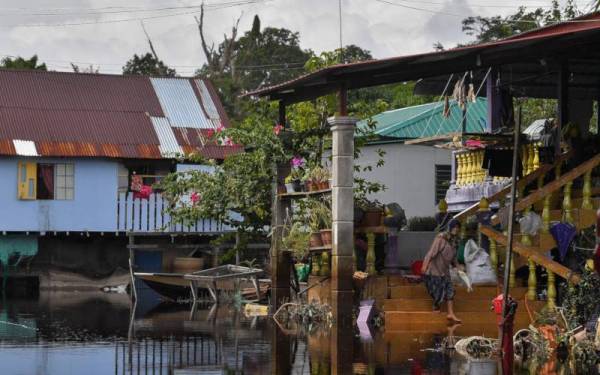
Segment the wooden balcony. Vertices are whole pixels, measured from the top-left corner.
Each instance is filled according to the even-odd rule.
[[[156,193],[150,194],[149,199],[134,199],[133,193],[119,193],[117,200],[117,211],[116,224],[117,232],[156,233],[183,233],[216,234],[233,230],[232,228],[216,221],[212,219],[202,219],[191,225],[184,224],[173,219],[167,212],[168,204],[167,200],[160,194]]]

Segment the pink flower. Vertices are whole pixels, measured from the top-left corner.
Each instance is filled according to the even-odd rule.
[[[215,132],[213,129],[208,129],[206,133],[207,133],[207,137],[210,138],[212,138]]]
[[[291,161],[292,166],[296,168],[299,168],[304,166],[304,159],[299,156],[295,156]]]
[[[225,129],[225,128],[222,124],[218,124],[220,125],[216,128],[216,132],[219,133],[224,131]]]
[[[224,141],[224,144],[227,146],[233,146],[233,141],[228,137],[226,137]]]
[[[273,130],[275,134],[275,135],[279,135],[281,131],[283,128],[284,127],[280,124],[276,124],[278,125],[274,126]]]
[[[193,205],[197,204],[200,201],[201,197],[197,192],[192,192],[190,196],[190,199]]]

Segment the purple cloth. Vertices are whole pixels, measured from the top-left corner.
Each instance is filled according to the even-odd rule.
[[[564,261],[566,255],[571,243],[576,235],[576,229],[573,225],[566,223],[561,222],[554,225],[550,228],[550,232],[555,240],[557,244],[560,256],[560,261]]]

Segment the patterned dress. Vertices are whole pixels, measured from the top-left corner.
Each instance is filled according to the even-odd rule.
[[[423,276],[426,288],[433,300],[433,305],[435,310],[439,310],[441,305],[445,301],[452,301],[455,294],[454,288],[450,278],[450,265],[457,265],[456,258],[456,251],[457,245],[454,237],[447,233],[441,233],[436,237],[424,259],[424,263],[425,271]]]

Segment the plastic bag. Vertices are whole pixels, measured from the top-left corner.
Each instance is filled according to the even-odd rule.
[[[299,283],[300,282],[305,282],[307,281],[310,270],[310,268],[308,264],[299,263],[295,265]]]
[[[519,221],[520,229],[521,233],[528,234],[533,236],[537,235],[538,232],[542,226],[542,220],[540,216],[536,213],[531,211],[524,215]]]
[[[491,262],[489,256],[485,250],[479,247],[475,241],[469,240],[465,246],[465,257],[466,271],[472,285],[488,284],[497,283],[497,276],[491,265]]]

